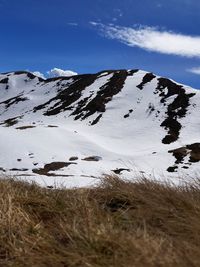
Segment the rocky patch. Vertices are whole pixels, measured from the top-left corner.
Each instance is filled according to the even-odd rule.
[[[18,123],[19,122],[19,118],[20,119],[24,116],[19,116],[15,117],[12,118],[8,119],[7,119],[0,123],[0,125],[4,125],[6,127],[10,127]]]
[[[16,128],[16,129],[21,130],[25,130],[28,129],[37,127],[32,125],[29,125],[25,126],[21,126]]]
[[[143,78],[142,82],[138,85],[137,84],[137,89],[138,87],[141,91],[144,87],[145,85],[146,84],[152,81],[156,76],[152,73],[147,73]]]
[[[57,115],[61,112],[68,110],[73,110],[69,116],[74,116],[75,120],[83,120],[87,118],[96,113],[97,113],[97,118],[90,122],[90,125],[94,125],[98,123],[106,109],[106,104],[111,101],[113,96],[119,93],[123,88],[126,78],[131,75],[132,75],[139,70],[128,71],[124,70],[117,71],[107,71],[106,75],[114,73],[107,83],[106,83],[101,87],[94,98],[92,90],[90,95],[78,101],[84,93],[85,88],[93,84],[101,75],[101,73],[94,74],[80,75],[73,77],[74,81],[58,92],[57,96],[56,96],[45,103],[41,105],[35,107],[33,111],[36,112],[43,109],[47,109],[44,113],[45,116]],[[44,81],[47,83],[53,80],[51,79]],[[75,107],[73,105],[76,101],[77,103]],[[56,78],[54,80],[58,80],[62,78]]]
[[[0,105],[3,105],[1,104],[5,105],[5,109],[7,109],[11,106],[15,104],[18,104],[19,102],[23,102],[29,99],[26,97],[21,96],[24,94],[21,94],[15,97],[10,98],[4,101],[0,102]]]
[[[162,139],[162,143],[167,144],[169,144],[178,140],[181,128],[182,128],[181,124],[178,119],[180,119],[185,116],[190,105],[189,101],[191,97],[192,97],[196,94],[193,93],[187,94],[183,86],[177,84],[168,79],[164,78],[159,78],[158,81],[158,85],[155,92],[158,93],[161,98],[160,101],[163,105],[166,105],[167,99],[172,96],[176,96],[175,97],[172,103],[167,106],[167,110],[166,114],[167,118],[162,122],[160,126],[165,128],[168,132],[166,136]],[[167,87],[167,93],[164,92]]]
[[[3,78],[5,79],[1,79],[0,82],[0,83],[5,84],[7,84],[9,80],[9,78]]]
[[[89,86],[94,83],[98,75],[96,74],[90,74],[86,75],[80,75],[76,78],[73,79],[75,79],[73,83],[62,89],[56,96],[45,103],[41,105],[35,107],[33,111],[35,112],[39,110],[41,110],[47,108],[47,111],[43,112],[45,116],[49,116],[58,114],[63,111],[68,110],[72,110],[72,109],[71,105],[79,99],[82,95],[82,91],[88,86]],[[47,107],[51,104],[52,104],[51,108]],[[56,78],[57,81],[61,78]],[[44,82],[50,82],[50,80],[46,81]],[[55,102],[56,104],[53,103]]]
[[[43,168],[33,169],[32,172],[40,175],[51,176],[55,176],[56,174],[50,172],[52,171],[56,171],[65,167],[67,167],[72,164],[76,164],[78,163],[66,162],[51,162],[53,163],[45,164]],[[56,175],[59,176],[64,176],[62,175]],[[63,175],[66,176],[70,176],[68,175]]]
[[[20,75],[25,74],[27,77],[28,78],[31,80],[35,79],[36,78],[40,78],[40,81],[44,81],[44,79],[41,79],[43,78],[37,76],[30,72],[24,71],[16,71],[15,70],[14,75]]]
[[[106,104],[111,101],[113,96],[119,93],[122,89],[125,81],[129,73],[125,70],[120,70],[122,71],[117,71],[113,73],[113,75],[108,82],[101,87],[100,86],[99,90],[94,98],[93,99],[91,94],[91,96],[84,99],[79,102],[76,109],[75,110],[71,115],[75,115],[75,120],[79,119],[83,120],[96,113],[101,113],[105,112],[106,108]],[[102,114],[98,114],[97,119],[93,121],[92,125],[96,124],[100,119],[102,116]]]
[[[47,127],[52,128],[58,128],[58,126],[54,125],[47,125]]]
[[[86,157],[81,160],[85,161],[98,161],[102,160],[102,158],[98,156],[88,156],[90,157]]]
[[[200,143],[193,143],[195,144],[187,145],[167,152],[172,153],[176,160],[175,161],[175,165],[172,167],[170,167],[166,170],[172,172],[174,167],[174,172],[178,167],[179,165],[183,164],[182,168],[188,169],[187,168],[189,167],[186,165],[190,165],[193,163],[199,162],[200,160]],[[185,162],[186,157],[190,158]]]
[[[78,160],[78,157],[77,156],[73,156],[69,158],[69,161],[74,161]]]

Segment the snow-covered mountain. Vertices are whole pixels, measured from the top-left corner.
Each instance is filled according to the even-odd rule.
[[[134,177],[138,172],[157,177],[177,177],[181,175],[193,175],[198,172],[200,165],[200,91],[178,84],[171,80],[140,70],[116,70],[76,76],[52,78],[45,80],[28,72],[13,72],[0,74],[0,171],[39,182],[48,186],[55,184],[64,184],[68,186],[84,186],[96,182],[102,173],[111,174],[117,174],[128,177]]]

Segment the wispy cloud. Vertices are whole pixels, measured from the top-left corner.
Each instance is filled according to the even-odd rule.
[[[89,24],[91,24],[93,26],[100,26],[102,28],[106,27],[102,24],[98,22],[92,21],[90,21]]]
[[[46,79],[43,73],[42,73],[38,71],[31,72],[33,73],[33,74],[44,79]]]
[[[200,67],[195,67],[193,68],[187,70],[187,71],[192,73],[195,74],[200,75]]]
[[[176,33],[171,31],[161,30],[159,28],[144,26],[125,27],[117,26],[112,24],[108,25],[104,25],[96,22],[91,22],[91,24],[99,29],[101,33],[108,38],[115,39],[129,46],[134,47],[139,47],[144,50],[166,54],[168,54],[186,57],[200,57],[200,36],[193,36]]]

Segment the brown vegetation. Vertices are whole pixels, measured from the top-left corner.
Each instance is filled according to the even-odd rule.
[[[198,182],[193,185],[185,185],[181,187],[177,187],[150,181],[144,179],[136,182],[126,182],[114,177],[107,177],[99,188],[67,190],[63,189],[45,189],[32,184],[12,180],[1,179],[0,185],[0,266],[29,266],[33,267],[52,266],[102,267],[109,266],[124,267],[179,266],[183,267],[200,266],[200,186]]]

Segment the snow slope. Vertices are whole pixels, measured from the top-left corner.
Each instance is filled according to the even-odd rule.
[[[21,178],[35,181],[43,185],[50,186],[63,184],[68,187],[75,186],[87,186],[98,182],[100,176],[104,173],[118,174],[125,177],[132,178],[139,173],[155,177],[168,177],[175,179],[182,175],[187,176],[196,175],[200,166],[200,91],[178,84],[171,80],[140,70],[118,70],[114,71],[105,71],[94,74],[78,75],[70,77],[59,77],[45,80],[28,72],[13,72],[0,74],[0,146],[1,150],[0,159],[0,170],[5,173],[15,175]]]

